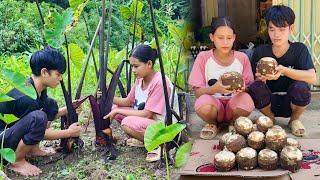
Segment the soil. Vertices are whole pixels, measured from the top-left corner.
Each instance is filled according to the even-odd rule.
[[[97,180],[102,179],[127,179],[127,176],[131,174],[137,179],[144,179],[148,180],[153,179],[166,179],[166,169],[164,164],[159,162],[153,163],[145,162],[146,152],[145,148],[133,147],[126,146],[125,140],[128,138],[121,129],[118,122],[113,121],[111,127],[113,130],[113,135],[116,137],[117,141],[116,147],[118,152],[118,156],[116,160],[107,160],[107,154],[100,152],[94,147],[95,134],[94,125],[92,121],[85,132],[85,126],[80,137],[84,142],[85,144],[82,149],[68,155],[63,155],[61,152],[51,157],[28,158],[28,161],[35,165],[37,165],[42,171],[41,175],[36,177],[24,177],[13,172],[6,168],[5,171],[9,178],[14,179],[83,179]],[[58,146],[59,140],[55,141],[42,142],[40,146],[49,146],[53,147]],[[87,122],[88,117],[84,117],[87,116],[82,114],[83,122]],[[171,172],[174,170],[172,164],[170,167]],[[171,178],[175,180],[175,177]]]

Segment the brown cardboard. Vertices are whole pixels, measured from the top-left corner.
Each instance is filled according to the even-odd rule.
[[[293,180],[320,180],[320,139],[300,139],[299,141],[301,145],[302,149],[301,147],[304,156],[304,160],[302,166],[302,167],[299,172],[295,173],[291,173],[290,176]]]
[[[320,174],[320,139],[300,139],[299,141],[301,145],[304,156],[304,161],[301,170],[295,173],[290,172],[279,168],[273,171],[265,171],[258,168],[250,171],[239,170],[236,168],[229,172],[216,172],[213,163],[214,155],[220,151],[218,145],[218,140],[196,140],[193,145],[192,150],[185,166],[177,173],[181,175],[180,179],[192,179],[196,177],[199,178],[211,178],[208,176],[215,176],[215,179],[241,179],[254,178],[273,179],[284,180],[288,179],[299,180],[305,180],[320,179],[320,175],[316,177],[316,175]]]

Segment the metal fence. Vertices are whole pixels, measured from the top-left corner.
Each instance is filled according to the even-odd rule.
[[[317,68],[318,73],[320,69],[320,18],[319,20],[320,15],[320,11],[318,10],[320,7],[320,0],[273,0],[273,4],[281,4],[286,5],[292,8],[296,15],[295,30],[291,37],[291,41],[297,41],[302,42],[308,47],[315,65]]]

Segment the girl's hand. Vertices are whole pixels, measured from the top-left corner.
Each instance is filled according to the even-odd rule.
[[[266,76],[262,75],[261,74],[257,72],[256,74],[255,72],[256,79],[262,81],[266,83],[266,79],[267,80]]]
[[[113,110],[108,114],[106,116],[105,115],[103,119],[109,119],[107,118],[111,119],[114,119],[114,116],[119,113],[118,110],[119,109],[115,109]]]
[[[241,89],[238,89],[233,92],[235,93],[239,93],[247,91],[246,90],[246,86],[244,81],[243,80],[243,85]]]
[[[214,87],[215,88],[217,93],[225,94],[229,94],[234,92],[227,89],[230,88],[230,85],[227,86],[223,85],[221,80],[219,77],[219,80],[211,87]]]

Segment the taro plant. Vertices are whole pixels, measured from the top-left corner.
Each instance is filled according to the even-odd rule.
[[[173,141],[173,140],[182,130],[186,128],[186,125],[184,124],[177,123],[167,126],[162,122],[157,122],[148,126],[145,132],[144,139],[144,145],[148,152],[152,151],[162,145],[169,142]],[[188,153],[191,148],[191,144],[190,142],[181,146],[177,151],[176,158],[177,162],[176,166],[182,166],[185,161],[186,157]],[[169,167],[168,156],[166,151],[163,151],[166,165],[167,179],[169,180],[170,178],[170,172]]]
[[[176,153],[175,162],[176,167],[178,167],[178,168],[183,166],[186,162],[192,147],[192,143],[190,142],[188,142],[186,143],[179,147],[179,148]]]
[[[142,12],[144,5],[145,4],[141,1],[137,0],[133,0],[130,5],[121,5],[119,9],[120,15],[125,21],[131,21],[131,26],[129,26],[129,29],[128,29],[131,34],[135,33],[135,35],[135,36],[141,40],[140,38],[142,37],[143,31],[142,27],[140,22],[143,17],[143,13]],[[136,22],[136,27],[134,27],[134,22],[133,24],[134,19]],[[134,33],[134,28],[135,30],[135,32]]]
[[[4,168],[3,167],[3,159],[4,159],[10,163],[14,163],[16,160],[16,156],[15,151],[10,148],[4,148],[4,139],[6,131],[7,128],[5,127],[4,131],[1,133],[2,137],[0,152],[1,157],[0,168],[1,172]],[[7,124],[9,124],[17,119],[16,117],[12,115],[10,116],[5,116],[0,114],[0,119],[2,120]],[[12,98],[4,94],[1,94],[0,92],[0,103],[12,100]]]
[[[135,180],[135,178],[132,174],[128,174],[126,177],[126,180]]]
[[[0,112],[0,120],[4,121],[7,124],[9,124],[14,122],[19,119],[15,116],[11,114],[1,114]],[[14,99],[2,93],[0,93],[0,103],[13,100]]]
[[[0,151],[1,159],[0,168],[1,172],[4,168],[3,167],[4,162],[3,164],[3,159],[4,159],[10,163],[14,163],[16,160],[16,155],[14,150],[10,148],[4,148],[4,140],[6,129],[6,127],[2,133],[2,141]]]
[[[15,88],[24,94],[34,99],[36,99],[36,94],[34,88],[31,86],[26,86],[25,83],[26,77],[20,73],[19,72],[4,68],[1,70],[0,71],[0,77],[6,81],[9,85]]]

